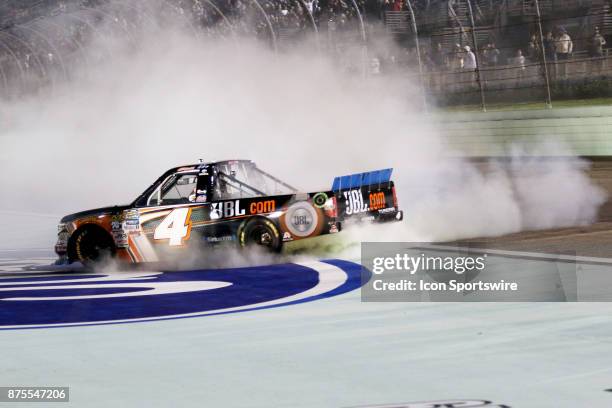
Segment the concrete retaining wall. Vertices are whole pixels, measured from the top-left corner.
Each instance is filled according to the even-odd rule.
[[[565,142],[579,155],[588,156],[612,156],[612,106],[593,106],[591,107],[550,109],[542,110],[525,110],[489,112],[447,112],[434,114],[434,119],[448,138],[452,146],[468,156],[507,156],[513,142],[521,142],[522,144],[539,143],[543,140],[557,140]]]

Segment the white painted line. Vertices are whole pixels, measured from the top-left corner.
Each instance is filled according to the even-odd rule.
[[[174,315],[164,315],[155,317],[147,318],[130,319],[71,323],[18,326],[0,326],[1,329],[11,329],[18,328],[22,329],[42,327],[54,327],[58,326],[62,327],[73,326],[94,325],[116,323],[155,321],[168,319],[203,316],[224,313],[233,312],[277,305],[305,299],[326,293],[339,287],[347,281],[348,277],[347,273],[338,267],[330,264],[318,261],[297,263],[296,264],[318,271],[319,281],[312,289],[287,297],[265,302],[230,308]],[[184,283],[193,283],[191,280]]]
[[[538,253],[519,251],[514,251],[494,249],[476,248],[467,246],[463,247],[459,246],[447,246],[443,245],[428,244],[424,245],[418,245],[409,248],[424,248],[434,250],[447,250],[455,252],[466,251],[485,254],[484,253],[503,256],[517,257],[530,258],[534,258],[546,260],[557,260],[570,261],[578,263],[589,263],[612,264],[612,258],[588,257],[557,254]]]

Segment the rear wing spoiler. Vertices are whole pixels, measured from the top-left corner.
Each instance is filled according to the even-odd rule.
[[[393,169],[390,168],[343,176],[335,177],[333,182],[332,189],[334,192],[343,190],[360,188],[364,186],[373,186],[378,185],[379,189],[383,183],[391,183],[391,176]]]

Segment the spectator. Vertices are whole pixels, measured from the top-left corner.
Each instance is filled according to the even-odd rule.
[[[603,47],[606,45],[606,41],[604,37],[600,34],[599,27],[595,27],[595,32],[591,40],[591,53],[590,51],[591,56],[594,60],[593,62],[593,66],[598,73],[602,73],[604,58],[604,51]]]
[[[431,50],[426,48],[427,47],[420,47],[420,55],[422,66],[425,68],[426,72],[433,72],[435,69],[435,64],[432,58]]]
[[[473,51],[472,52],[470,47],[466,45],[464,48],[465,52],[464,63],[463,67],[467,74],[466,77],[466,82],[474,82],[475,78],[475,72],[477,68],[476,57]]]
[[[555,41],[555,49],[556,59],[559,63],[559,72],[565,79],[567,76],[567,63],[573,51],[573,43],[569,35],[564,28],[559,29],[559,34]]]
[[[392,54],[388,54],[383,57],[375,57],[380,61],[379,73],[387,74],[395,74],[399,72],[399,65],[398,60],[396,56]]]
[[[525,57],[523,54],[521,49],[518,49],[516,55],[516,56],[514,59],[514,65],[518,66],[519,67],[523,70],[525,69],[526,58]]]
[[[315,5],[314,7],[315,1],[316,0],[305,0],[305,4],[306,8],[310,14],[314,14],[315,10]]]
[[[557,60],[564,61],[568,60],[573,51],[573,43],[569,35],[564,28],[561,28],[558,36],[555,42],[555,49]]]
[[[530,61],[533,62],[538,62],[540,58],[540,45],[535,34],[533,35],[532,35],[528,44],[528,56]],[[522,55],[522,50],[521,53]]]
[[[430,79],[431,83],[434,88],[442,88],[444,80],[443,72],[445,71],[445,54],[441,43],[436,43],[436,46],[432,47],[429,53],[429,58],[431,66],[431,72]]]
[[[500,52],[496,47],[494,43],[488,43],[483,53],[486,65],[491,67],[495,67],[499,64],[498,63]]]
[[[457,71],[463,69],[464,65],[464,60],[463,53],[459,44],[455,44],[454,50],[453,51],[449,56],[449,65],[452,70]]]
[[[544,48],[545,54],[547,61],[552,62],[556,61],[555,42],[552,31],[548,31],[544,39]]]
[[[433,68],[437,71],[439,71],[443,70],[444,62],[444,52],[441,43],[437,43],[435,47],[434,46],[431,52],[431,60]]]
[[[450,86],[451,90],[456,90],[460,88],[460,84],[462,75],[462,71],[464,64],[464,56],[460,45],[455,43],[453,50],[448,53],[447,62],[449,68],[451,72],[447,80],[443,81],[452,84]]]
[[[517,77],[517,82],[520,82],[524,78],[526,59],[524,55],[523,54],[521,49],[518,49],[516,55],[514,59],[514,65],[515,65],[519,68],[516,79]]]
[[[370,61],[370,74],[376,76],[380,75],[381,73],[381,66],[379,58],[375,57],[372,57]]]
[[[546,59],[547,65],[549,72],[549,76],[556,76],[556,61],[555,42],[552,31],[547,31],[544,41],[544,54]]]
[[[477,66],[476,62],[476,58],[474,52],[472,52],[470,47],[466,45],[464,48],[465,52],[464,62],[463,66],[465,70],[470,71],[476,70]]]
[[[383,0],[383,5],[382,7],[384,11],[393,11],[394,6],[395,2],[394,0]]]

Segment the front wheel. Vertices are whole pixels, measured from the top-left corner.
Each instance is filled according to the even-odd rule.
[[[282,241],[279,230],[273,222],[267,219],[261,218],[256,218],[247,222],[246,224],[239,233],[239,242],[242,247],[253,246],[257,245],[262,247],[271,252],[279,252],[282,248]]]
[[[112,239],[104,230],[97,228],[84,228],[76,233],[72,240],[72,244],[69,251],[70,261],[79,261],[83,264],[90,264],[101,260],[106,257],[112,257],[115,252],[114,243]]]

